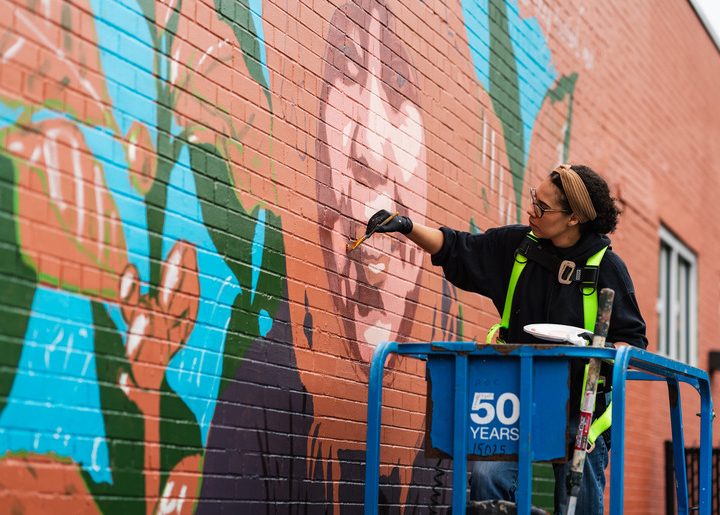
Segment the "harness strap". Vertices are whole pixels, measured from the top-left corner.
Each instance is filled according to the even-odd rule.
[[[536,262],[554,274],[557,274],[558,281],[564,284],[570,284],[576,282],[586,285],[596,285],[599,277],[599,264],[605,251],[602,250],[598,260],[592,260],[597,254],[591,257],[582,268],[575,263],[568,260],[563,260],[557,256],[544,252],[536,237],[530,232],[520,245],[516,251],[516,255],[521,254],[527,258]]]
[[[539,239],[530,231],[516,251],[500,322],[492,326],[486,335],[486,343],[492,343],[492,339],[500,329],[508,329],[515,290],[520,276],[526,265],[529,258],[555,273],[562,261],[558,258],[541,251],[538,247]],[[600,263],[608,247],[604,247],[589,258],[583,268],[576,268],[571,282],[580,282],[582,286],[584,322],[584,328],[591,333],[594,329],[594,325],[598,307],[596,290]],[[549,256],[557,266],[551,264],[549,260],[538,260],[537,256]],[[498,343],[505,343],[498,337]]]
[[[596,291],[598,282],[594,281],[591,286],[583,286],[582,290],[583,296],[584,328],[591,333],[594,331],[594,326],[597,315],[598,307],[597,295]],[[586,263],[586,268],[589,266],[594,268],[598,273],[600,263],[608,247],[603,247],[602,249],[590,257]],[[598,275],[596,272],[596,280]]]
[[[522,252],[520,247],[516,250],[513,267],[511,273],[502,314],[501,321],[491,327],[486,336],[486,343],[490,344],[496,333],[502,328],[508,330],[513,299],[516,286],[520,276],[527,263],[528,259]],[[538,243],[537,237],[530,231],[526,236],[524,242],[529,240]],[[499,336],[496,341],[499,343],[505,343]]]
[[[591,287],[587,286],[583,288],[583,300],[584,328],[590,333],[594,332],[594,326],[597,315],[598,307],[597,292],[596,284]],[[588,443],[591,447],[599,435],[600,435],[611,426],[612,416],[612,407],[610,402],[603,413],[591,423],[588,436]],[[586,266],[590,265],[599,270],[599,265],[608,247],[604,247],[598,252],[590,257],[587,261]],[[589,362],[585,366],[582,390],[584,391],[587,379],[589,368]]]

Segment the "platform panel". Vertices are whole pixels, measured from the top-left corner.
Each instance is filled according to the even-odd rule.
[[[468,383],[467,426],[465,430],[467,437],[469,459],[506,460],[518,459],[519,445],[520,386],[520,360],[501,356],[470,356],[468,364]],[[569,360],[534,358],[534,368],[532,406],[532,451],[533,461],[566,461],[569,400]],[[455,358],[447,355],[430,355],[427,363],[429,428],[426,452],[452,457],[454,412]]]

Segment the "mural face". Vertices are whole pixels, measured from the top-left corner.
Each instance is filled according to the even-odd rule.
[[[351,253],[346,253],[346,243],[363,233],[369,217],[380,209],[402,213],[423,224],[426,212],[427,174],[423,119],[420,111],[416,74],[403,44],[387,27],[388,12],[383,5],[377,4],[368,12],[350,3],[336,12],[331,21],[326,57],[325,80],[322,97],[318,145],[318,194],[323,206],[321,239],[335,305],[343,317],[348,354],[367,363],[375,346],[382,341],[401,339],[408,333],[415,307],[422,254],[404,238],[381,236],[373,238]]]

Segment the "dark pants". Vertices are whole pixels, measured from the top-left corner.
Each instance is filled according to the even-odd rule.
[[[501,500],[516,501],[517,481],[518,471],[516,462],[502,462],[478,461],[473,463],[471,479],[471,500],[479,501],[490,500]],[[601,435],[596,441],[596,445],[592,452],[586,455],[580,494],[577,501],[576,510],[577,515],[604,515],[604,491],[606,483],[605,470],[608,464],[608,450],[604,440]],[[561,507],[565,505],[567,500],[566,478],[570,466],[570,462],[553,466],[555,475],[555,514],[559,515]]]

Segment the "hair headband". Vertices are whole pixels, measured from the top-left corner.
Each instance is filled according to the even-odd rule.
[[[564,192],[572,211],[577,217],[579,222],[582,223],[593,220],[597,217],[596,211],[594,207],[586,186],[578,174],[568,164],[561,164],[554,171],[558,173],[560,177]]]

